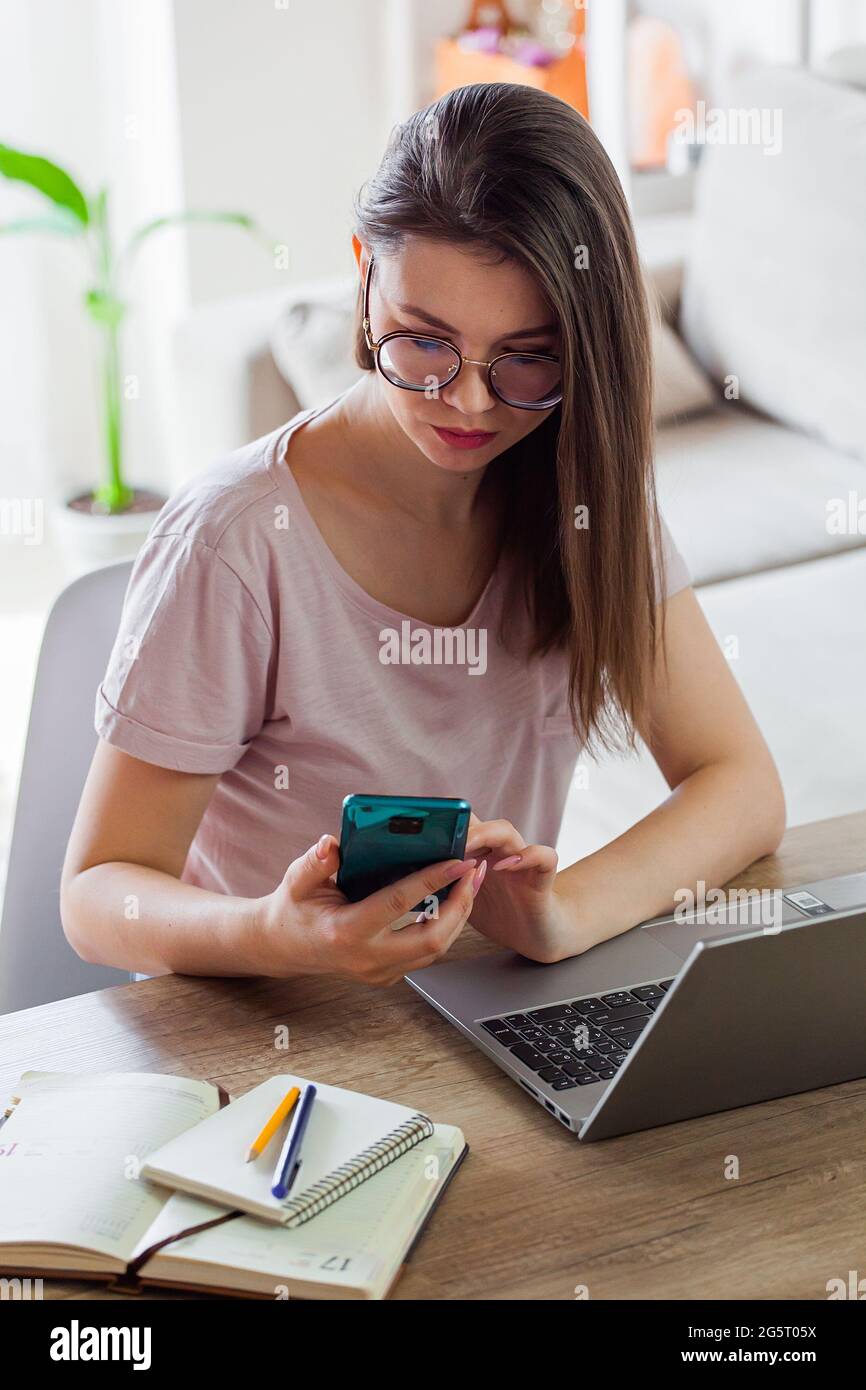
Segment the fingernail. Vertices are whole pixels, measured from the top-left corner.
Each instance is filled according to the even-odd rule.
[[[330,834],[323,834],[318,841],[316,845],[316,856],[321,860],[326,860],[329,850],[330,838]]]
[[[494,870],[498,870],[512,866],[522,862],[522,855],[518,854],[507,857],[493,865]]]
[[[487,861],[483,860],[473,876],[472,885],[473,895],[477,895],[486,873],[487,867]]]
[[[477,861],[474,859],[466,859],[468,860],[455,861],[447,871],[446,882],[451,882],[464,875],[468,869],[475,865]]]

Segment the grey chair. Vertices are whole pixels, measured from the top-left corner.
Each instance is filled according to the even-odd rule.
[[[75,579],[57,598],[48,617],[39,657],[13,827],[0,935],[0,1014],[129,982],[129,972],[85,963],[70,948],[63,933],[59,909],[60,878],[66,846],[97,738],[94,727],[95,699],[118,627],[132,562],[118,562]]]

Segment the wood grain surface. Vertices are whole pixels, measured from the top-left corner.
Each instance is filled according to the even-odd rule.
[[[167,976],[0,1017],[0,1094],[7,1096],[24,1069],[159,1071],[219,1081],[235,1096],[283,1069],[410,1105],[462,1128],[472,1149],[394,1291],[395,1299],[572,1300],[579,1285],[594,1299],[825,1299],[827,1279],[866,1269],[866,1079],[583,1147],[403,983],[383,992],[331,980],[220,980]],[[735,884],[769,888],[866,868],[865,812],[788,830],[778,854],[757,862]],[[92,1285],[51,1281],[45,1296],[63,1298],[115,1297]],[[469,928],[454,949],[461,957],[495,948]],[[724,1176],[730,1155],[739,1159],[739,1179]],[[287,1050],[276,1045],[285,1027],[290,1031]]]

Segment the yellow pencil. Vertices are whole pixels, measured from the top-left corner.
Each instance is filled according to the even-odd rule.
[[[294,1107],[300,1095],[299,1087],[293,1087],[287,1094],[267,1122],[247,1152],[246,1162],[250,1162],[262,1154],[276,1131]]]

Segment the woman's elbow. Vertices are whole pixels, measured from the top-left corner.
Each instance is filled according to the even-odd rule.
[[[60,917],[65,938],[72,949],[84,962],[91,964],[101,964],[95,945],[86,928],[87,917],[86,904],[86,895],[83,891],[82,874],[70,873],[63,876],[60,889]]]
[[[772,761],[766,775],[762,777],[754,794],[753,805],[757,808],[754,858],[762,858],[773,854],[778,848],[784,836],[787,824],[787,812],[783,787],[775,766]]]

